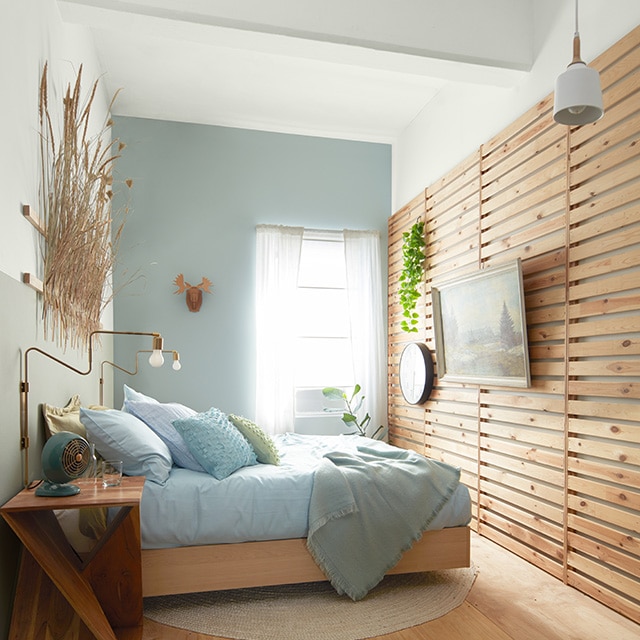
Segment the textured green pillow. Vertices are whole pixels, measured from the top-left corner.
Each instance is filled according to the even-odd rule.
[[[246,418],[230,414],[228,417],[233,424],[249,442],[255,451],[258,462],[267,464],[280,465],[280,456],[273,440],[257,425]]]

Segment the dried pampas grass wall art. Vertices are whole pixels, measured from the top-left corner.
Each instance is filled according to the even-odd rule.
[[[47,68],[45,63],[40,83],[39,104],[41,166],[40,204],[45,232],[43,240],[43,308],[44,334],[65,348],[69,346],[76,348],[88,346],[91,332],[99,329],[101,314],[113,296],[110,279],[128,207],[116,212],[112,210],[113,186],[113,164],[124,148],[124,144],[112,139],[110,116],[96,134],[90,117],[98,86],[97,80],[85,97],[81,95],[82,65],[78,71],[73,87],[69,84],[64,95],[61,113],[60,135],[54,125],[56,111],[52,116],[48,99]],[[125,180],[126,187],[131,188],[131,180]],[[109,113],[118,93],[109,104]]]

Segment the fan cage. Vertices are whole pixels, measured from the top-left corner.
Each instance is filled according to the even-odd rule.
[[[76,478],[82,475],[88,467],[90,458],[90,449],[86,441],[78,438],[70,441],[65,446],[61,456],[61,463],[64,470],[71,478]]]

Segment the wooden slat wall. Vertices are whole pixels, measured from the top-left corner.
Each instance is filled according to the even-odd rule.
[[[637,30],[598,60],[607,116],[593,126],[571,132],[569,156],[569,240],[567,354],[568,443],[567,470],[568,508],[568,582],[634,619],[640,620],[640,229],[640,34]]]
[[[521,555],[534,557],[534,563],[559,578],[563,578],[564,538],[564,403],[566,223],[567,161],[567,129],[554,124],[552,116],[553,100],[550,96],[481,148],[482,162],[480,263],[485,268],[518,258],[522,259],[532,384],[528,390],[480,389],[480,445],[478,454],[480,465],[480,493],[477,531]]]
[[[435,338],[432,319],[431,283],[435,279],[447,278],[453,272],[462,274],[476,271],[478,267],[479,220],[480,204],[480,156],[477,152],[460,164],[457,169],[431,187],[427,192],[425,229],[426,233],[425,264],[427,292],[425,297],[427,314],[424,338],[431,350],[435,355]],[[430,457],[461,467],[461,480],[469,487],[473,506],[477,506],[478,391],[477,387],[445,386],[440,385],[434,389],[426,413],[426,448]]]
[[[593,63],[600,71],[607,115],[596,124],[570,130],[552,121],[553,95],[546,98],[389,219],[389,421],[391,442],[461,467],[463,481],[470,489],[474,506],[474,529],[639,623],[640,619],[640,26]],[[432,280],[447,279],[519,258],[523,264],[532,386],[525,390],[438,382],[428,403],[414,408],[403,402],[397,381],[399,356],[407,341],[425,341],[435,355],[430,288]],[[426,278],[420,309],[423,319],[418,335],[402,333],[396,287],[402,266],[402,234],[420,217],[425,220]]]

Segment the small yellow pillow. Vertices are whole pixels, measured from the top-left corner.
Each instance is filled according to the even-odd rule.
[[[80,420],[80,396],[76,395],[69,400],[66,407],[55,407],[49,404],[42,404],[42,413],[47,433],[47,440],[55,433],[62,431],[69,431],[85,438],[87,437],[87,431]],[[110,408],[91,404],[88,409],[103,410]]]
[[[42,410],[45,422],[46,430],[46,437],[48,438],[57,433],[63,431],[71,432],[86,438],[86,430],[80,419],[80,410],[81,404],[79,395],[73,395],[66,406],[61,408],[46,404],[42,404]],[[98,410],[108,408],[103,406],[89,405],[91,409]]]
[[[61,408],[46,404],[43,404],[42,409],[48,437],[62,431],[68,431],[86,438],[86,431],[84,426],[81,422],[79,412],[81,405],[79,395],[74,395],[65,407]]]

